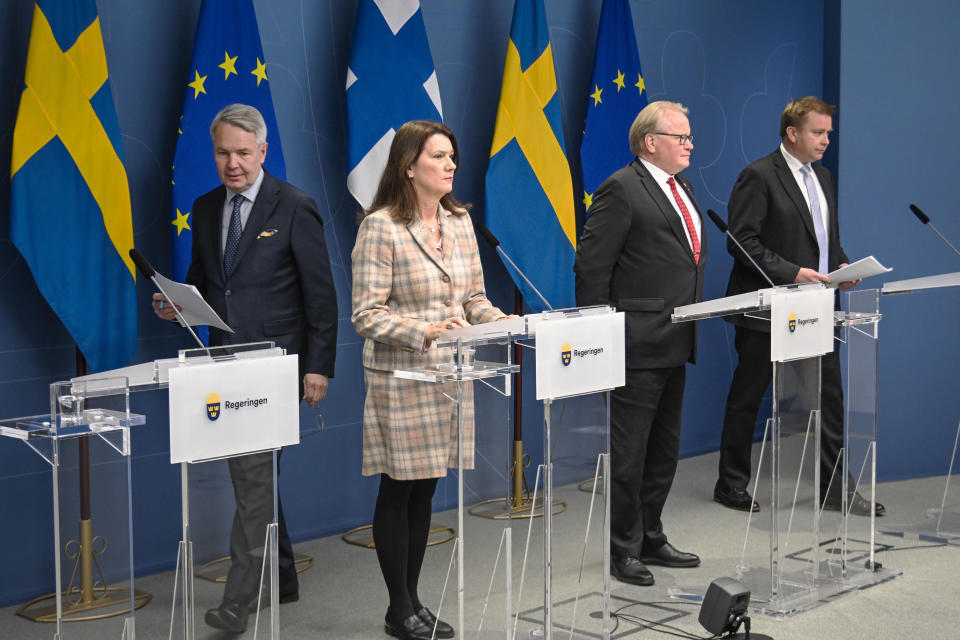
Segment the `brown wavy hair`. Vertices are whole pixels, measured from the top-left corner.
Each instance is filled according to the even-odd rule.
[[[422,152],[426,142],[432,135],[439,134],[449,137],[453,150],[453,161],[459,168],[459,152],[456,138],[452,130],[443,123],[426,120],[417,120],[404,123],[397,131],[390,147],[387,164],[380,181],[373,203],[369,209],[359,212],[358,222],[371,213],[384,209],[389,210],[393,218],[407,224],[417,216],[419,204],[416,192],[411,180],[406,175],[407,170],[414,165]],[[469,208],[470,204],[462,204],[453,197],[452,193],[448,193],[440,199],[441,206],[456,215],[464,215]]]

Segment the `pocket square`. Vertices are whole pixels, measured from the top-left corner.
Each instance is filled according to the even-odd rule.
[[[269,237],[274,235],[279,231],[276,229],[266,229],[260,233],[257,237],[257,239]]]

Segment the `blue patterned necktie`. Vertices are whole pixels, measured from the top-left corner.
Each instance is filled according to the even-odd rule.
[[[245,199],[244,195],[236,194],[232,200],[233,207],[230,224],[228,231],[223,260],[223,264],[225,275],[229,278],[234,269],[240,242],[242,232],[241,213],[241,206]]]
[[[818,272],[822,274],[829,274],[828,257],[829,250],[827,244],[827,238],[822,215],[820,201],[818,196],[816,187],[813,181],[813,176],[809,166],[804,165],[801,170],[810,203],[810,207],[813,220],[815,233],[819,248],[819,259]]]

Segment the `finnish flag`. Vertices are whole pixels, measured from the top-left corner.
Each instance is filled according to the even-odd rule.
[[[359,0],[352,47],[346,77],[348,189],[363,208],[371,206],[397,128],[407,121],[419,119],[442,120],[442,108],[436,73],[425,31],[419,0]]]

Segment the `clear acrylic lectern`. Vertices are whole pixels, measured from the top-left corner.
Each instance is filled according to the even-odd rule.
[[[588,345],[577,342],[577,321],[615,315],[612,309],[605,307],[534,314],[454,331],[437,346],[452,347],[451,361],[433,368],[394,372],[394,376],[439,385],[451,403],[458,422],[458,482],[457,537],[449,567],[456,566],[457,632],[461,637],[485,638],[547,637],[610,637],[609,596],[609,550],[608,491],[603,491],[609,459],[609,421],[607,388],[550,395],[542,397],[544,410],[543,463],[538,466],[531,491],[534,510],[553,503],[558,491],[565,491],[570,509],[560,525],[551,508],[543,509],[542,526],[535,527],[533,518],[515,518],[511,510],[511,475],[508,471],[513,445],[507,398],[512,395],[511,375],[520,368],[511,361],[513,344],[540,351],[537,327],[562,331],[570,327],[569,341],[586,354]],[[505,427],[495,435],[476,433],[477,459],[474,471],[463,470],[464,415],[473,409]],[[506,518],[465,520],[465,489],[473,500],[490,497],[470,490],[485,485],[504,498],[507,509]],[[569,367],[576,357],[574,346],[559,343],[549,351],[559,367]],[[552,542],[557,536],[578,541],[576,554],[554,554]],[[466,602],[464,571],[473,571],[472,583],[487,585],[486,591]],[[576,483],[588,474],[594,478],[594,493],[588,496],[576,491]],[[500,471],[495,481],[484,483],[480,477],[492,459]],[[582,376],[589,387],[603,377]],[[538,361],[538,388],[545,369]],[[562,597],[552,588],[555,582],[562,583]],[[595,610],[603,611],[598,621],[591,613]],[[619,347],[622,360],[622,316]]]
[[[960,503],[957,498],[958,491],[950,492],[953,471],[960,470],[960,421],[958,421],[953,440],[953,445],[948,463],[948,470],[939,506],[928,507],[925,520],[903,524],[885,522],[881,529],[887,535],[910,536],[924,540],[955,545],[960,545]],[[915,293],[915,292],[960,286],[960,272],[951,273],[886,283],[881,290],[883,296]]]
[[[276,457],[280,444],[293,444],[299,436],[298,403],[295,356],[288,356],[271,342],[182,350],[176,358],[161,359],[114,371],[75,378],[71,385],[84,385],[89,393],[106,393],[112,388],[114,376],[122,375],[130,391],[166,391],[170,399],[171,463],[180,464],[182,537],[177,549],[176,568],[170,588],[172,600],[168,638],[196,639],[197,616],[206,608],[215,606],[225,594],[222,584],[198,584],[193,573],[208,561],[223,556],[233,538],[231,528],[235,493],[225,466],[239,462],[247,467],[266,468],[266,479],[260,487],[268,514],[260,527],[244,539],[248,540],[243,566],[235,569],[254,574],[254,581],[261,586],[251,595],[249,628],[256,637],[263,630],[270,639],[279,638],[278,593]],[[225,413],[254,413],[252,425],[227,423]],[[283,419],[275,420],[273,414],[255,414],[268,408],[271,412],[283,407]],[[187,389],[183,397],[177,386]],[[204,604],[198,613],[197,600]],[[269,385],[276,383],[282,392]]]
[[[125,376],[108,375],[96,385],[77,380],[50,384],[50,413],[41,415],[0,420],[0,435],[20,440],[50,466],[52,478],[54,561],[54,593],[26,602],[17,613],[33,621],[55,623],[54,639],[65,638],[63,622],[98,620],[97,633],[103,638],[135,639],[135,610],[149,602],[150,596],[134,589],[131,475],[131,428],[145,423],[144,416],[130,413],[130,382]]]
[[[821,397],[821,355],[773,360],[772,416],[766,423],[750,491],[762,507],[759,516],[749,512],[737,576],[751,591],[751,606],[756,612],[785,617],[811,608],[837,593],[864,588],[892,578],[900,573],[880,566],[875,557],[876,522],[872,507],[868,517],[852,515],[847,503],[858,493],[872,505],[875,499],[877,421],[876,382],[878,306],[878,290],[851,291],[847,296],[847,312],[833,312],[833,324],[840,329],[835,339],[846,371],[844,444],[835,470],[822,467],[820,457]],[[672,317],[677,322],[739,314],[770,321],[775,303],[790,312],[792,296],[825,288],[818,284],[778,287],[677,308]],[[841,496],[840,511],[823,511],[820,486]],[[706,586],[671,590],[673,595],[704,594]],[[804,317],[791,312],[789,334],[794,334]]]

